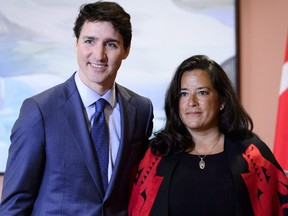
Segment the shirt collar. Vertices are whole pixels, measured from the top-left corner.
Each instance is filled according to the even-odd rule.
[[[75,76],[74,77],[77,88],[83,103],[85,107],[86,108],[94,104],[98,99],[103,98],[108,102],[113,109],[116,105],[116,97],[115,82],[113,85],[111,89],[105,93],[102,97],[97,93],[84,84],[82,80],[80,79],[79,72],[76,72]]]

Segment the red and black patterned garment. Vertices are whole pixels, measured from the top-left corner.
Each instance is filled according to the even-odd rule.
[[[165,157],[155,156],[149,149],[140,164],[135,179],[129,206],[129,216],[144,216],[149,215],[154,216],[201,215],[258,216],[288,216],[288,179],[279,165],[268,146],[264,143],[255,135],[252,138],[243,140],[236,140],[225,138],[224,149],[223,153],[216,154],[205,157],[206,168],[201,170],[198,164],[200,160],[198,156],[185,153],[176,153]]]

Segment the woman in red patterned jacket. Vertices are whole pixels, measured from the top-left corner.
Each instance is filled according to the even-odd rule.
[[[150,144],[150,147],[137,169],[135,176],[129,207],[129,216],[151,215],[160,216],[212,215],[231,216],[268,216],[275,215],[279,216],[288,215],[288,179],[267,145],[252,132],[253,122],[240,103],[229,79],[221,67],[214,61],[203,55],[195,55],[183,61],[176,71],[168,89],[166,93],[165,101],[166,123],[164,128],[156,133]]]

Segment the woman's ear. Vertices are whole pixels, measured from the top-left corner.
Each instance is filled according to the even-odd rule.
[[[224,109],[225,107],[226,102],[223,101],[220,106],[220,111]]]

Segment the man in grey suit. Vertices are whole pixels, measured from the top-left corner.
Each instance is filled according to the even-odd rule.
[[[28,99],[23,102],[19,116],[13,127],[11,137],[11,144],[4,179],[2,198],[0,209],[0,215],[6,216],[13,215],[49,215],[114,216],[127,215],[130,176],[133,166],[138,162],[146,148],[153,126],[153,108],[150,100],[129,90],[115,82],[117,72],[122,62],[129,54],[132,32],[130,20],[130,15],[125,12],[121,6],[113,2],[99,2],[82,5],[74,27],[74,31],[76,38],[76,50],[79,69],[65,82]],[[106,192],[103,188],[97,151],[91,137],[95,107],[95,103],[101,97],[108,102],[104,111],[109,133],[108,186]]]

